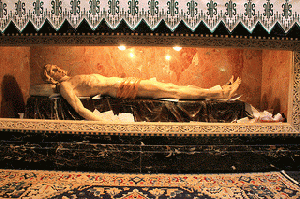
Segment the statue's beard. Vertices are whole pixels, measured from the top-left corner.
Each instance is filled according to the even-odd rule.
[[[70,77],[66,75],[62,76],[58,81],[58,82],[62,82],[68,80]]]

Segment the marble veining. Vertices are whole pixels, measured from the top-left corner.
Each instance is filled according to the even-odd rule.
[[[254,172],[276,170],[288,170],[299,169],[298,161],[300,156],[299,145],[299,137],[285,137],[285,139],[273,137],[192,137],[164,137],[116,136],[59,135],[55,134],[40,134],[9,132],[1,132],[2,136],[0,143],[0,168],[44,169],[65,170],[99,171],[112,172],[139,172],[143,173],[170,172],[180,173],[225,172],[253,171]]]

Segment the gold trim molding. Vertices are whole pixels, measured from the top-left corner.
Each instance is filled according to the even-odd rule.
[[[264,124],[260,123],[252,124],[225,124],[215,123],[217,124],[209,123],[148,123],[144,122],[130,123],[102,123],[86,121],[65,121],[22,119],[0,119],[0,127],[2,131],[38,132],[71,134],[102,135],[127,135],[150,136],[243,136],[248,135],[252,136],[279,135],[295,135],[300,132],[292,125],[284,123],[270,124]]]

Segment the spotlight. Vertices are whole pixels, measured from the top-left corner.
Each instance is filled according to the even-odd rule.
[[[176,46],[172,48],[176,51],[179,51],[183,48],[179,46]]]
[[[134,58],[135,55],[132,53],[131,53],[128,55],[132,58]]]
[[[171,58],[171,56],[167,55],[165,57],[166,60],[170,60]]]
[[[122,51],[126,50],[126,46],[122,45],[121,45],[117,48],[120,48],[118,49]]]

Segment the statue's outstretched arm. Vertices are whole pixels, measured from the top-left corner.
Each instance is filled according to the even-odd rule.
[[[80,100],[75,94],[73,89],[70,83],[66,82],[63,82],[60,86],[60,92],[62,97],[68,101],[68,102],[74,109],[78,114],[88,120],[97,121],[105,121],[105,120],[95,114],[94,114],[89,110],[83,106],[82,102]]]

